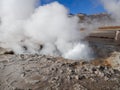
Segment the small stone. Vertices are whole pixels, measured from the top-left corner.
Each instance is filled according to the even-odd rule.
[[[97,81],[95,79],[91,78],[89,79],[93,82]]]
[[[84,76],[79,76],[79,80],[82,80],[87,78],[83,75]]]
[[[61,75],[62,73],[63,75],[64,71],[60,69],[59,71]]]
[[[99,71],[98,76],[103,77],[104,77],[104,73],[100,72]]]
[[[70,80],[73,78],[71,76],[67,76],[67,79]]]
[[[26,75],[24,71],[21,75],[22,78],[25,77],[25,76]]]
[[[77,74],[75,77],[76,80],[79,80],[79,76]]]
[[[96,68],[92,68],[93,73],[94,72],[98,70]]]
[[[106,73],[105,76],[109,78],[111,78],[112,75],[110,73]]]
[[[1,70],[5,68],[5,65],[2,64],[4,63],[0,63],[0,68]]]
[[[14,52],[12,51],[7,51],[3,53],[6,54],[12,54],[13,56]]]
[[[116,74],[120,73],[120,71],[115,69],[113,70],[115,74],[118,73]]]
[[[105,81],[109,80],[109,78],[105,76],[104,79]]]
[[[101,71],[105,70],[105,67],[104,66],[100,66],[99,69]]]
[[[93,73],[97,74],[100,72],[96,71]]]

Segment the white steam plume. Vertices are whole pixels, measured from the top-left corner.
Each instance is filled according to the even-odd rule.
[[[61,56],[70,59],[82,59],[82,58],[86,59],[90,58],[91,54],[91,50],[87,44],[80,41],[88,34],[81,35],[83,34],[80,32],[80,28],[78,23],[79,19],[76,17],[70,17],[68,16],[68,12],[64,6],[56,2],[43,6],[41,6],[37,8],[35,8],[36,0],[0,0],[0,15],[2,23],[1,22],[0,29],[0,37],[1,35],[0,42],[0,46],[5,48],[9,48],[13,50],[14,50],[14,52],[19,54],[23,53],[27,53],[34,54],[34,53],[50,55]]]
[[[105,8],[113,17],[113,19],[114,17],[119,24],[120,24],[120,0],[101,0],[101,1]]]

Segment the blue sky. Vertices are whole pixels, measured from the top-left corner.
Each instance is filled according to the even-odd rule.
[[[95,14],[105,12],[104,8],[103,7],[100,3],[99,1],[101,0],[41,0],[41,3],[42,5],[56,1],[57,1],[62,4],[67,8],[69,9],[70,13],[74,14],[79,13],[91,14]]]

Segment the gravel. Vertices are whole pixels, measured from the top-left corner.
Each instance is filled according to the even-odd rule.
[[[0,57],[0,90],[120,90],[120,71],[116,69],[110,68],[112,67],[98,65],[96,66],[92,64],[89,62],[81,61],[67,60],[60,57],[54,57],[42,55],[22,55],[15,55],[11,53],[7,54],[1,54]]]

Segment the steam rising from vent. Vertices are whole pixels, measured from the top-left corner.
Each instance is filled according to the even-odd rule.
[[[79,19],[76,17],[70,17],[69,18],[67,9],[62,5],[56,2],[43,6],[36,8],[36,0],[0,0],[0,12],[1,22],[2,22],[0,26],[0,46],[5,48],[9,48],[13,50],[14,50],[14,52],[18,54],[25,53],[36,54],[34,53],[42,54],[58,56],[61,56],[70,59],[82,59],[82,58],[86,59],[90,58],[91,54],[91,50],[88,45],[87,43],[80,41],[88,34],[83,34],[80,32],[80,28],[78,23]]]
[[[102,3],[107,11],[111,14],[112,14],[113,18],[115,18],[118,23],[120,24],[120,0],[101,0]]]

